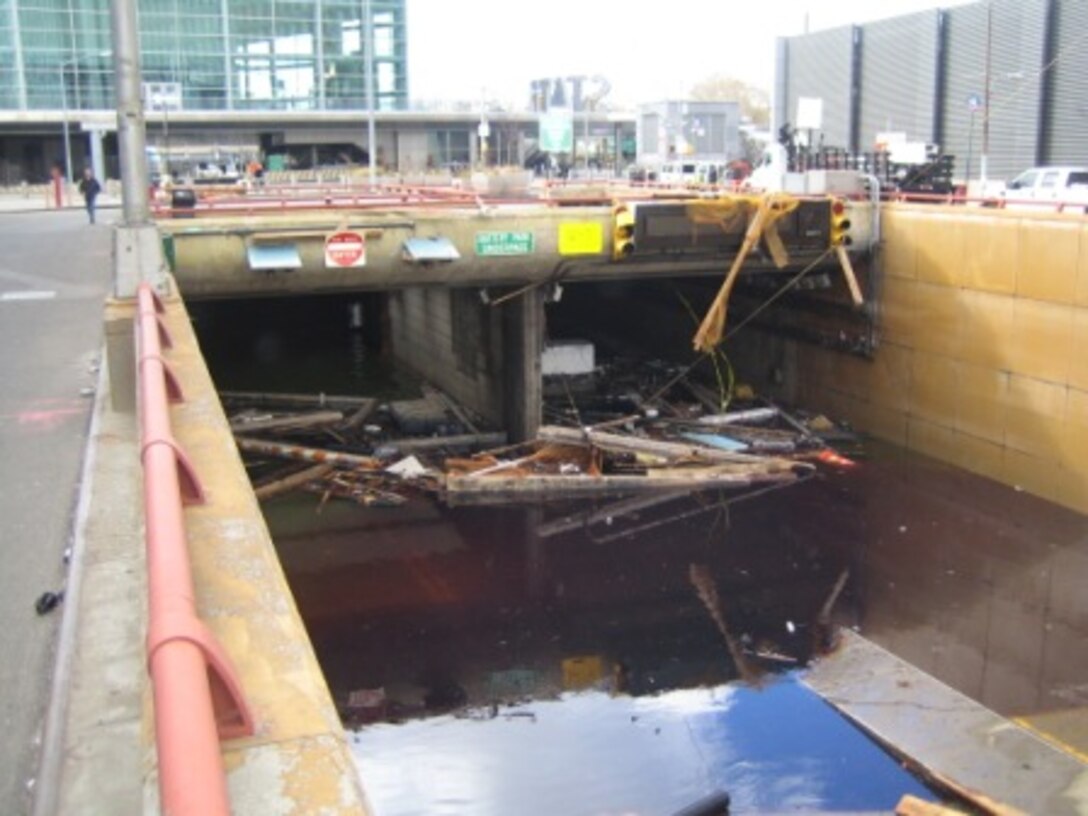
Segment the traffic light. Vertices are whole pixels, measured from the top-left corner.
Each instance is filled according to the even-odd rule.
[[[634,240],[635,220],[633,211],[625,204],[619,204],[613,207],[613,259],[619,260],[630,256],[634,250]]]
[[[834,247],[839,246],[849,247],[853,242],[849,232],[851,225],[844,201],[840,199],[833,199],[831,205],[830,245]]]

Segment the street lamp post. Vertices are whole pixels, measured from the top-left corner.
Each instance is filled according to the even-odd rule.
[[[364,0],[363,11],[365,15],[364,26],[364,43],[366,95],[368,114],[368,158],[369,186],[374,189],[376,181],[376,135],[374,103],[374,56],[373,51],[374,41],[373,14],[370,0]]]
[[[991,72],[993,25],[993,14],[992,5],[988,2],[986,8],[987,17],[984,82],[985,86],[983,106],[982,137],[982,146],[980,160],[980,178],[983,196],[985,195],[988,182],[989,138],[990,132],[991,104]]]
[[[74,182],[72,162],[66,86],[65,71],[71,60],[61,61],[59,73],[62,107],[62,122],[65,159],[65,174],[69,185]]]

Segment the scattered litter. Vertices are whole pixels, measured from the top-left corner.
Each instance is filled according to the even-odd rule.
[[[907,532],[908,530],[907,526],[903,525],[901,525],[898,529],[898,531],[902,534]]]
[[[349,693],[347,704],[348,708],[357,709],[361,709],[374,708],[385,705],[387,701],[386,694],[384,687],[380,687],[373,689],[361,689],[355,690]]]
[[[389,706],[384,687],[373,689],[361,689],[350,692],[348,698],[346,706],[348,719],[361,724],[377,722],[387,718],[389,711]]]
[[[817,415],[809,420],[807,424],[810,429],[816,432],[829,432],[835,430],[834,424],[826,417],[822,415]]]
[[[81,397],[91,397],[95,395],[95,387],[84,387],[80,389],[79,393]]]
[[[707,446],[730,451],[743,451],[748,449],[748,444],[728,436],[716,434],[692,433],[684,433],[680,435],[686,439]]]
[[[419,460],[416,456],[411,455],[386,468],[384,472],[406,479],[416,478],[427,473],[427,469]]]
[[[793,634],[796,632],[796,628],[795,624],[791,621],[787,620],[786,623],[786,629],[788,633]]]
[[[63,591],[56,593],[47,591],[38,598],[35,604],[35,609],[38,615],[45,615],[53,611],[63,599],[64,594]]]

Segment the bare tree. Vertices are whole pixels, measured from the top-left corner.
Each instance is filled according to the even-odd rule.
[[[766,126],[770,119],[770,105],[769,94],[764,90],[736,78],[715,73],[695,84],[691,89],[690,98],[696,101],[733,101],[738,102],[742,118],[756,125]]]

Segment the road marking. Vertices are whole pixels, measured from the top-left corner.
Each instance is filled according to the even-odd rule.
[[[31,290],[29,291],[17,291],[0,293],[0,301],[26,301],[47,300],[55,298],[57,293],[53,290]]]

